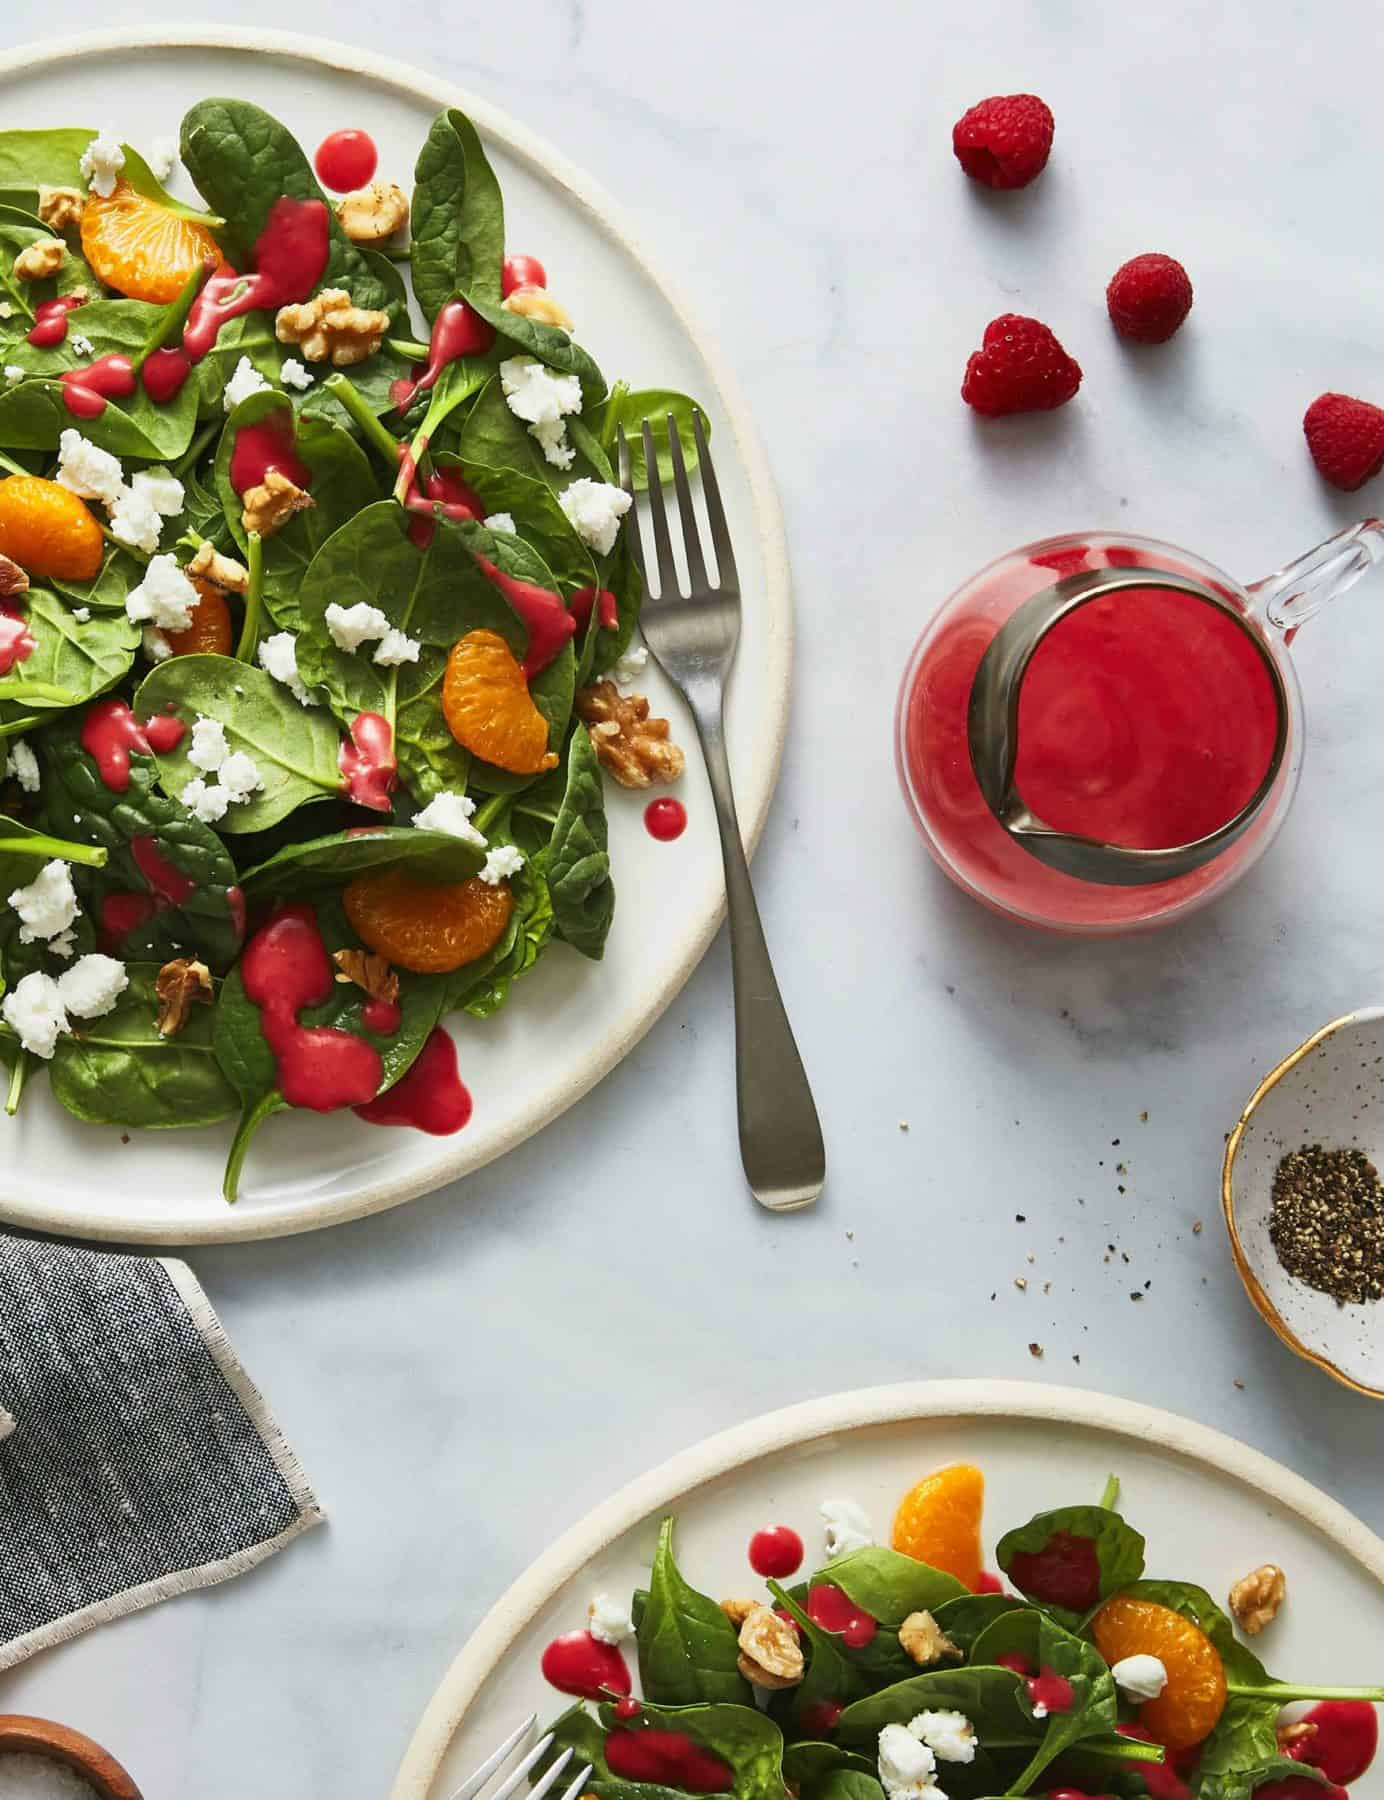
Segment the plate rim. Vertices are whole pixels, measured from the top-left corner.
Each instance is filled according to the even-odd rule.
[[[709,374],[747,480],[764,568],[763,612],[773,663],[750,753],[767,775],[761,803],[740,811],[747,854],[754,855],[778,787],[791,702],[794,648],[794,607],[785,522],[767,451],[734,369],[628,213],[604,188],[526,124],[461,85],[428,74],[404,61],[310,34],[241,26],[167,23],[141,28],[120,28],[34,42],[0,54],[0,92],[11,77],[65,62],[144,49],[223,49],[311,63],[443,106],[461,106],[486,135],[550,183],[622,249],[660,296]],[[363,1218],[442,1190],[518,1148],[574,1105],[620,1064],[666,1011],[702,960],[725,916],[724,893],[688,937],[677,963],[649,999],[633,1028],[602,1039],[583,1064],[477,1160],[462,1152],[424,1171],[371,1182],[350,1199],[306,1197],[294,1211],[266,1217],[227,1206],[224,1218],[118,1221],[88,1210],[62,1211],[10,1199],[0,1178],[0,1223],[104,1242],[175,1244],[251,1242],[303,1233]]]
[[[552,1593],[617,1538],[688,1492],[764,1457],[800,1447],[820,1438],[882,1425],[957,1418],[1035,1420],[1100,1429],[1158,1446],[1258,1490],[1322,1534],[1384,1586],[1384,1542],[1348,1509],[1286,1466],[1228,1434],[1179,1414],[1111,1394],[1045,1383],[995,1378],[962,1378],[889,1384],[835,1393],[763,1414],[712,1435],[627,1484],[568,1529],[519,1576],[490,1608],[444,1673],[412,1733],[388,1800],[427,1800],[442,1759],[472,1699]]]

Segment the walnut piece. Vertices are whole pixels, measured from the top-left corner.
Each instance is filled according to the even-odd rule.
[[[900,1644],[911,1659],[922,1668],[930,1668],[946,1660],[961,1661],[964,1653],[953,1643],[928,1611],[920,1610],[909,1615],[900,1625],[898,1633]]]
[[[80,225],[87,197],[78,188],[41,185],[38,189],[38,217],[43,224],[55,231],[63,231]]]
[[[159,1004],[156,1027],[161,1036],[169,1037],[178,1033],[185,1024],[194,1003],[210,1003],[213,997],[213,983],[207,965],[199,960],[179,958],[164,964],[156,978],[154,991]]]
[[[580,719],[586,723],[599,761],[622,786],[641,789],[659,782],[671,782],[681,775],[685,762],[684,752],[669,740],[670,726],[666,719],[649,717],[649,701],[641,695],[623,695],[611,680],[604,679],[578,692],[574,707]]]
[[[538,322],[562,328],[570,332],[574,324],[566,309],[543,288],[535,286],[524,286],[516,289],[502,301],[502,309]]]
[[[28,574],[8,555],[0,554],[0,599],[11,598],[28,591],[30,584]]]
[[[751,1610],[740,1626],[738,1668],[745,1677],[757,1686],[772,1689],[792,1687],[803,1679],[805,1665],[803,1654],[795,1628],[767,1606],[760,1604]]]
[[[751,1612],[764,1603],[754,1599],[730,1598],[719,1603],[721,1610],[737,1629],[742,1625]]]
[[[1282,1569],[1270,1562],[1257,1568],[1232,1586],[1229,1595],[1229,1607],[1238,1624],[1247,1635],[1257,1635],[1275,1618],[1285,1598],[1286,1578]]]
[[[210,541],[204,541],[186,567],[186,575],[194,581],[202,580],[226,592],[245,596],[249,586],[249,570],[241,563],[218,552]]]
[[[329,358],[336,368],[361,363],[378,349],[389,327],[389,315],[383,311],[358,308],[344,289],[325,289],[304,303],[283,306],[276,315],[275,330],[279,342],[297,345],[308,362],[322,362]]]
[[[16,278],[28,282],[36,282],[56,273],[62,265],[67,255],[66,244],[59,238],[40,239],[29,245],[16,257],[13,267]]]
[[[384,957],[376,953],[347,948],[334,952],[332,959],[338,970],[336,982],[353,984],[361,989],[371,998],[393,1003],[398,1001],[400,990],[400,977]]]
[[[393,183],[374,182],[362,189],[348,194],[336,203],[337,219],[346,235],[355,243],[369,245],[380,243],[395,235],[407,222],[409,217],[409,201],[401,188]]]
[[[246,533],[255,532],[262,538],[270,537],[297,513],[315,505],[312,496],[298,487],[279,471],[272,468],[266,471],[263,483],[246,491],[243,497],[242,525]]]

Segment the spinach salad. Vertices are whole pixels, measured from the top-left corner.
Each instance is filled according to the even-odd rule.
[[[607,772],[637,787],[677,776],[682,754],[668,743],[649,767],[623,732],[648,704],[620,689],[638,672],[641,585],[613,463],[620,429],[655,415],[695,466],[694,403],[682,394],[607,383],[532,256],[507,255],[503,195],[475,127],[456,109],[440,114],[419,151],[411,193],[374,181],[332,204],[289,129],[247,101],[208,98],[186,113],[177,148],[150,157],[90,129],[0,130],[0,1052],[11,1115],[40,1068],[67,1112],[89,1124],[166,1129],[237,1121],[224,1187],[233,1201],[248,1143],[271,1114],[296,1106],[449,1132],[470,1116],[445,1019],[487,1019],[554,942],[600,960],[615,909],[602,781]],[[189,205],[164,188],[179,155],[201,199]],[[629,486],[646,484],[644,446],[634,443]]]

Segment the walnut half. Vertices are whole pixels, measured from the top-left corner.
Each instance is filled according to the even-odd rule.
[[[275,330],[278,341],[299,346],[306,361],[314,363],[330,360],[336,368],[359,364],[378,349],[389,327],[389,316],[385,311],[357,308],[347,290],[324,289],[307,302],[281,307],[276,316]]]
[[[574,702],[577,715],[587,725],[599,761],[622,786],[641,789],[659,782],[670,782],[681,776],[685,761],[684,752],[670,741],[670,726],[668,720],[649,717],[649,701],[641,695],[623,695],[611,680],[604,679],[579,691]]]
[[[334,952],[332,959],[339,970],[335,978],[338,983],[350,983],[364,991],[369,997],[393,1003],[398,1001],[400,990],[400,977],[384,957],[376,953],[347,948]]]
[[[741,1673],[756,1686],[771,1689],[781,1689],[797,1685],[803,1678],[805,1666],[803,1653],[794,1627],[766,1605],[756,1605],[745,1618],[740,1628],[738,1665]]]
[[[515,289],[502,302],[502,309],[519,316],[570,331],[574,325],[571,316],[544,288],[530,285]]]
[[[898,1633],[900,1645],[912,1660],[922,1668],[930,1668],[946,1660],[961,1661],[964,1653],[953,1643],[928,1611],[920,1610],[909,1615],[900,1625]]]
[[[155,995],[160,1005],[155,1026],[162,1037],[175,1036],[183,1027],[194,1003],[210,1003],[213,998],[213,984],[207,964],[197,960],[178,958],[164,964],[155,980]]]
[[[20,565],[6,554],[0,554],[0,599],[12,598],[28,591],[30,584],[28,575]]]
[[[184,571],[192,581],[202,580],[226,592],[244,596],[249,590],[249,571],[243,564],[217,551],[210,541],[203,541]]]
[[[57,273],[66,258],[67,250],[65,243],[60,238],[48,238],[37,240],[22,250],[15,260],[13,270],[16,278],[28,282],[35,282]]]
[[[278,470],[272,468],[266,471],[263,483],[246,491],[243,496],[242,524],[247,533],[257,533],[262,539],[271,536],[297,513],[316,505],[311,495],[299,488]]]
[[[86,197],[79,189],[71,187],[40,185],[38,189],[38,216],[41,222],[55,232],[79,227],[85,209]]]
[[[1277,1565],[1265,1563],[1231,1586],[1228,1605],[1237,1622],[1247,1635],[1257,1635],[1274,1619],[1283,1603],[1286,1592],[1286,1576]]]
[[[763,1604],[763,1601],[741,1598],[731,1598],[719,1602],[720,1609],[734,1626],[738,1629],[755,1609]]]
[[[393,236],[407,223],[409,216],[409,201],[400,187],[393,183],[375,182],[360,190],[345,195],[336,205],[337,216],[343,231],[354,243],[369,245],[383,242]]]

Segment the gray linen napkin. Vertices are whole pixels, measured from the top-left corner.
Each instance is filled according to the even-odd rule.
[[[0,1670],[106,1620],[249,1570],[323,1517],[303,1471],[238,1359],[198,1282],[186,1265],[171,1259],[103,1253],[0,1233],[0,1653]]]

